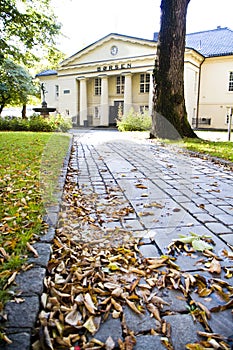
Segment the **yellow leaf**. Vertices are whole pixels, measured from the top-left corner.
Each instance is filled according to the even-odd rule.
[[[119,264],[115,263],[110,263],[110,265],[109,263],[107,267],[111,270],[113,271],[120,270]]]
[[[96,333],[99,328],[101,319],[102,318],[98,317],[90,316],[86,322],[84,323],[83,327],[84,327],[92,334]]]

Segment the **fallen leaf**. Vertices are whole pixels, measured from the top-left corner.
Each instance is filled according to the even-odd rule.
[[[142,314],[141,313],[136,306],[135,303],[132,302],[127,299],[126,300],[127,305],[136,313],[138,314]]]
[[[215,273],[220,274],[221,272],[221,265],[219,261],[217,259],[213,258],[213,260],[209,263],[207,263],[204,265],[208,267],[208,271],[212,273]]]
[[[113,340],[111,336],[109,336],[106,341],[105,344],[105,349],[107,350],[111,350],[115,348],[115,342]]]
[[[94,314],[97,309],[94,304],[92,299],[89,293],[86,293],[84,296],[84,304],[85,306],[91,314]]]
[[[90,316],[87,321],[83,324],[83,328],[84,327],[92,334],[96,333],[99,328],[101,319],[102,318],[98,317]]]
[[[140,183],[136,183],[138,184],[135,184],[135,188],[136,187],[140,189],[147,189],[147,186],[144,185]]]
[[[38,253],[34,247],[28,242],[27,241],[27,245],[26,243],[28,249],[33,253],[35,258],[38,258],[39,257]]]
[[[65,322],[70,325],[73,326],[77,326],[82,319],[82,316],[80,312],[78,311],[77,310],[77,304],[76,304],[72,307],[72,311],[70,313],[69,312],[65,318]]]

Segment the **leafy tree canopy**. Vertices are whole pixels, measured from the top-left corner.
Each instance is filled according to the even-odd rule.
[[[1,59],[8,57],[18,62],[23,62],[28,66],[29,62],[33,62],[37,58],[45,51],[48,53],[49,49],[55,46],[55,40],[60,31],[61,26],[56,17],[50,6],[50,0],[1,0],[0,25],[0,45]]]
[[[38,94],[38,89],[35,84],[31,75],[21,66],[15,63],[9,59],[5,59],[1,61],[0,70],[0,114],[5,106],[10,105],[14,106],[19,105],[26,105],[28,101],[29,96],[36,95]]]

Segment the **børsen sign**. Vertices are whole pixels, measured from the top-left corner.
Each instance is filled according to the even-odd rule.
[[[101,66],[97,67],[97,70],[98,72],[105,71],[117,70],[122,69],[127,69],[131,68],[131,63],[126,63],[128,64],[119,64],[106,66],[105,64],[105,66]]]

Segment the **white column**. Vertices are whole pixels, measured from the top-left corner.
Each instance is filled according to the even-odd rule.
[[[108,126],[109,124],[109,112],[108,93],[108,79],[107,75],[102,75],[101,78],[101,111],[100,120],[100,124],[104,126]]]
[[[80,125],[83,126],[84,124],[84,120],[87,120],[87,86],[85,77],[79,77],[80,85],[80,113],[79,111],[80,119]]]
[[[124,114],[128,112],[129,112],[130,108],[131,110],[132,104],[132,76],[131,72],[128,72],[124,74],[125,78],[124,97]]]
[[[150,75],[150,79],[149,94],[149,115],[152,115],[153,101],[153,71],[148,71],[148,72]]]

